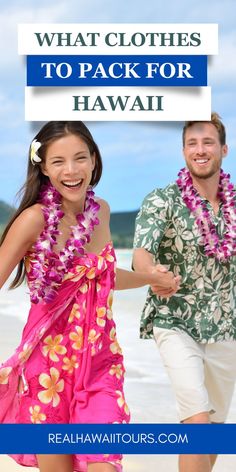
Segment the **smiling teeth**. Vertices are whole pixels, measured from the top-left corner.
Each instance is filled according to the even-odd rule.
[[[68,181],[70,182],[64,181],[62,182],[63,184],[70,187],[70,186],[73,187],[78,185],[81,184],[82,180],[81,178],[79,181]]]
[[[204,163],[208,162],[208,159],[197,159],[195,160],[196,162],[202,164],[200,163]]]

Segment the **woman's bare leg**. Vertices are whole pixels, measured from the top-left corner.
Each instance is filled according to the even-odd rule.
[[[43,454],[39,454],[38,456],[37,454],[38,465],[40,472],[73,472],[73,463],[72,456],[70,455],[53,454],[47,455]]]
[[[46,455],[37,455],[38,464],[40,472],[73,472],[73,461],[71,455]],[[116,468],[112,464],[105,462],[88,463],[88,472],[116,472]]]
[[[99,463],[89,463],[88,466],[88,471],[91,472],[116,472],[117,469],[112,464],[105,462],[101,462]]]

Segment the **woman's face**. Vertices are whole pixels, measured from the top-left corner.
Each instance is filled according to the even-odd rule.
[[[95,154],[90,155],[90,151],[87,145],[78,135],[68,134],[54,141],[48,145],[45,156],[45,162],[42,166],[42,172],[47,176],[48,176],[52,184],[58,191],[64,200],[73,203],[77,203],[83,206],[87,188],[89,186],[92,176],[92,172],[95,165]]]

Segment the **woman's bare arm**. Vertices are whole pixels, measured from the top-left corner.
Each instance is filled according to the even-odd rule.
[[[168,271],[164,273],[159,271],[147,272],[133,272],[118,268],[116,278],[116,287],[115,285],[116,290],[119,290],[136,288],[147,285],[158,285],[164,289],[176,290],[176,281],[173,273]]]
[[[43,229],[44,225],[44,218],[41,209],[39,205],[35,205],[23,211],[14,222],[10,228],[0,248],[0,288],[1,288],[17,265],[31,247]]]

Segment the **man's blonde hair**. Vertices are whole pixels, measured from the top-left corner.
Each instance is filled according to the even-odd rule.
[[[196,123],[200,123],[202,122],[206,123],[210,123],[214,125],[218,132],[219,136],[220,143],[222,146],[226,144],[226,135],[225,126],[224,126],[218,113],[214,112],[212,112],[210,121],[189,121],[185,122],[183,129],[182,135],[183,147],[185,146],[185,138],[186,130],[192,126]]]

